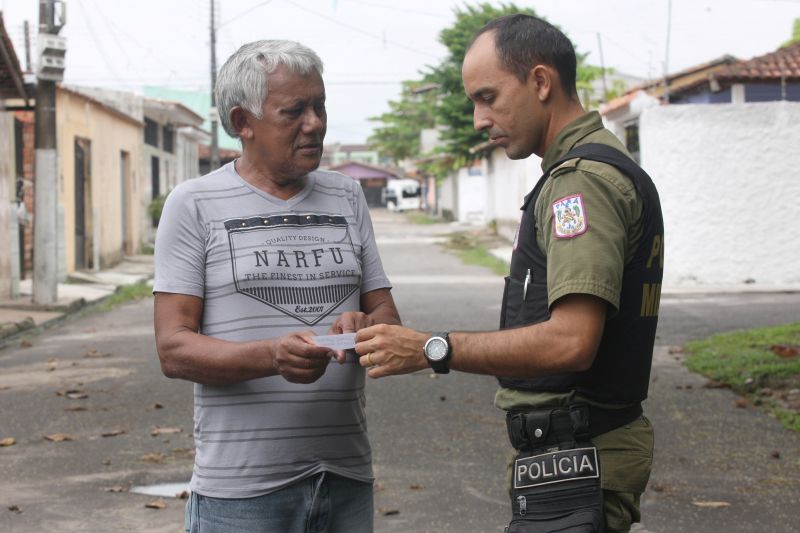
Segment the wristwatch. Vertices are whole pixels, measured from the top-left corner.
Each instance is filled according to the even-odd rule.
[[[451,348],[449,341],[449,333],[444,332],[440,333],[433,333],[426,342],[423,349],[424,355],[434,372],[438,374],[445,374],[450,372],[448,364],[452,355]]]

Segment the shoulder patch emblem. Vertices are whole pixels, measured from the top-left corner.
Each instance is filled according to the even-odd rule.
[[[584,206],[582,194],[576,194],[559,199],[552,204],[553,214],[553,227],[554,233],[557,238],[571,238],[576,237],[584,233],[588,230],[588,222]]]

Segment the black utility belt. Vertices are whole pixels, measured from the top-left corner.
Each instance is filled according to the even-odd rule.
[[[605,409],[585,404],[576,404],[566,407],[535,409],[527,411],[508,411],[506,418],[507,428],[510,441],[513,447],[518,450],[532,450],[550,447],[557,447],[564,444],[574,447],[576,442],[586,442],[595,437],[632,422],[642,415],[642,405],[637,403],[630,406],[618,409]]]

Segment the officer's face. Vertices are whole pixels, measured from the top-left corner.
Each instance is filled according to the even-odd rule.
[[[256,151],[253,157],[263,163],[262,168],[267,171],[271,179],[282,182],[300,179],[319,166],[327,122],[325,106],[325,88],[320,75],[314,71],[308,74],[291,73],[282,65],[268,76],[268,95],[262,107],[263,118],[257,119],[250,114],[248,121],[251,137],[244,149]]]
[[[494,32],[487,32],[478,37],[467,53],[462,68],[462,75],[465,91],[474,104],[474,128],[479,131],[486,131],[493,145],[503,147],[510,159],[523,159],[534,153],[541,155],[545,128],[544,117],[535,82],[529,78],[524,84],[512,73],[504,69],[496,52],[494,41]]]

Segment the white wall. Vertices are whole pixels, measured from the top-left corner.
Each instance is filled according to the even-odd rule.
[[[760,284],[787,284],[800,282],[800,245],[797,238],[800,221],[800,103],[786,102],[744,104],[676,105],[646,109],[641,114],[640,133],[642,165],[651,175],[659,190],[665,222],[666,244],[664,285],[721,284],[738,284],[750,280]]]
[[[520,208],[526,195],[532,190],[542,173],[541,160],[538,156],[534,155],[522,160],[512,160],[508,158],[503,148],[496,148],[490,155],[486,163],[488,179],[487,206],[487,220],[494,220],[497,224],[498,232],[509,240],[513,239],[520,221]]]

